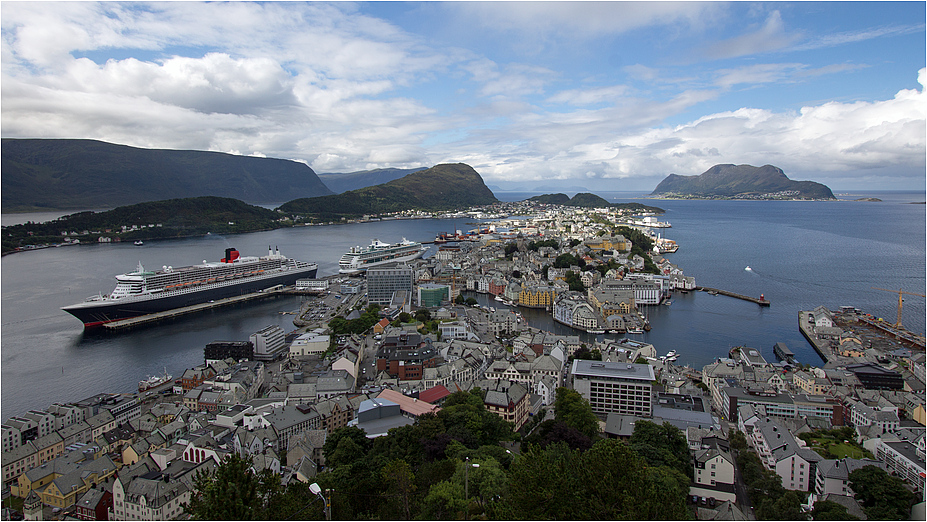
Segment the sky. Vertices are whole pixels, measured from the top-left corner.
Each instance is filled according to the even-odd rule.
[[[581,189],[595,191],[650,191],[668,174],[697,175],[717,164],[776,165],[791,179],[823,182],[835,190],[925,190],[927,161],[927,38],[925,2],[520,2],[220,3],[14,2],[0,2],[2,45],[0,87],[0,133],[5,138],[87,138],[139,147],[204,150],[297,160],[320,173],[431,166],[449,162],[470,164],[495,190]]]

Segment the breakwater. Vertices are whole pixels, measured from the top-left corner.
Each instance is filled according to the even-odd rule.
[[[763,294],[758,298],[748,296],[720,289],[699,286],[695,289],[712,294],[717,294],[731,297],[756,303],[761,306],[770,306],[770,301],[766,300]]]

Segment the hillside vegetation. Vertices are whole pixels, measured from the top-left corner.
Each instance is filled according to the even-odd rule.
[[[633,202],[629,203],[611,203],[599,196],[591,193],[577,193],[571,198],[561,192],[554,194],[547,194],[531,197],[528,201],[545,204],[568,206],[587,208],[613,208],[627,210],[634,212],[645,212],[664,213],[663,209],[656,207]]]
[[[302,163],[279,159],[240,156],[215,152],[184,150],[143,149],[92,140],[46,139],[2,139],[2,207],[5,212],[108,208],[150,201],[202,196],[213,196],[233,198],[253,203],[277,203],[299,197],[327,195],[332,193],[309,167]]]
[[[789,179],[780,168],[769,165],[761,166],[723,164],[714,166],[699,176],[683,176],[671,174],[658,184],[652,195],[706,198],[718,197],[723,198],[768,199],[835,199],[831,190],[825,185],[811,181],[794,181]]]
[[[30,244],[51,244],[60,242],[72,233],[76,233],[82,242],[95,241],[102,236],[117,241],[130,241],[203,235],[209,232],[216,234],[247,232],[277,228],[286,224],[275,211],[247,204],[236,199],[213,197],[200,197],[149,202],[120,207],[102,212],[84,211],[43,223],[29,223],[4,227],[2,245],[4,252]]]
[[[441,164],[425,170],[412,173],[384,184],[351,191],[336,195],[298,199],[284,204],[278,210],[289,215],[310,216],[322,221],[373,214],[382,214],[414,209],[429,211],[450,210],[499,202],[475,170],[467,164]]]
[[[387,168],[345,173],[319,173],[318,176],[326,186],[336,194],[389,182],[403,177],[411,173],[425,170],[425,167],[413,169]]]

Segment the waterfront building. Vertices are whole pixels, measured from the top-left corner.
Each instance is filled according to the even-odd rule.
[[[531,308],[546,308],[552,306],[553,302],[556,297],[556,292],[551,286],[543,285],[528,285],[522,289],[519,295],[519,305]]]
[[[315,292],[320,293],[326,291],[329,287],[329,281],[326,279],[297,279],[295,283],[295,290],[303,292]]]
[[[254,348],[254,359],[260,361],[271,361],[275,359],[284,352],[285,344],[285,333],[281,327],[277,325],[269,325],[250,336],[250,340]]]
[[[648,417],[652,417],[652,407],[651,400],[652,383],[655,379],[653,367],[647,364],[621,364],[574,359],[571,371],[571,377],[573,381],[573,389],[589,401],[594,413],[604,415],[610,413]]]
[[[409,296],[413,295],[414,275],[412,268],[405,266],[383,266],[369,268],[366,273],[368,297],[368,304],[390,305],[393,300],[394,294],[398,291],[405,291]]]
[[[520,330],[520,326],[517,315],[513,311],[505,310],[499,310],[489,314],[488,323],[493,335],[500,337],[514,334]]]
[[[204,357],[207,362],[224,360],[230,358],[237,360],[245,359],[250,361],[254,356],[254,345],[249,341],[215,341],[206,344],[204,350]]]

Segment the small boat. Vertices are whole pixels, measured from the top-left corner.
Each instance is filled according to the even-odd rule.
[[[664,305],[669,306],[672,304],[672,301],[666,301],[665,300]]]
[[[143,241],[139,240],[138,240],[134,242],[135,247],[136,246],[142,246],[144,245]]]
[[[750,266],[746,266],[744,270],[747,271],[752,271],[752,268]]]
[[[675,350],[672,350],[666,354],[666,358],[668,359],[677,355]]]

